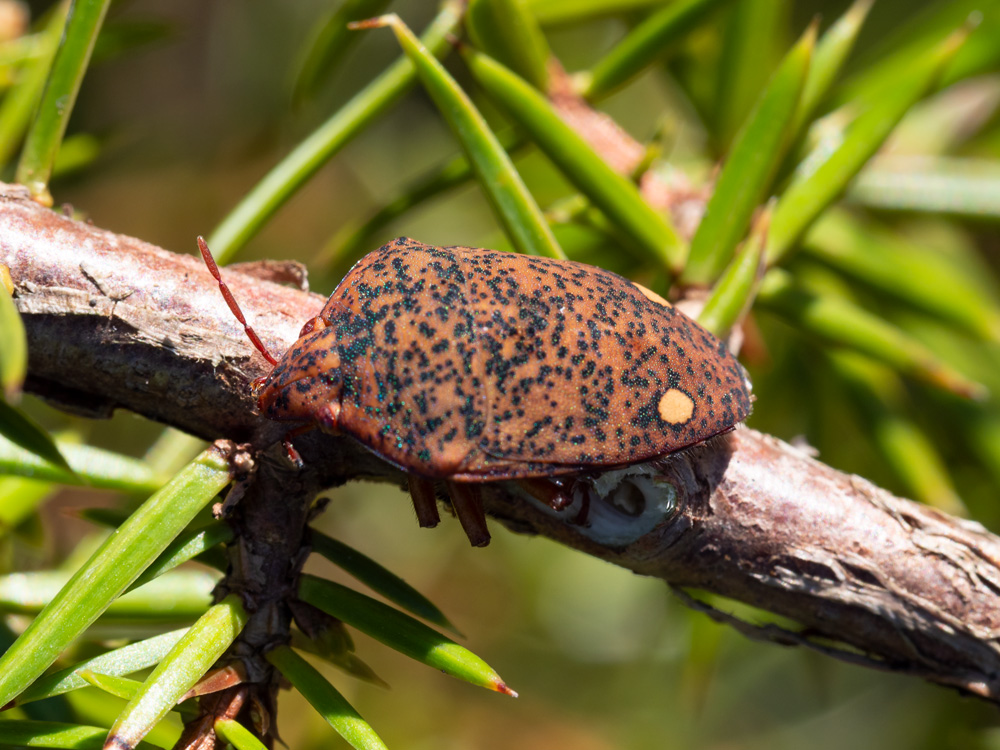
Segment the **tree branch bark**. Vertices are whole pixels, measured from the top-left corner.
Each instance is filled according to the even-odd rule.
[[[802,623],[801,631],[743,623],[689,599],[689,603],[751,635],[784,644],[808,645],[857,663],[914,675],[1000,703],[1000,540],[978,525],[893,496],[860,478],[840,473],[777,439],[741,427],[730,436],[671,459],[579,481],[576,507],[554,513],[507,482],[485,486],[488,512],[516,531],[543,535],[636,572],[661,578],[676,587],[694,587],[726,596]],[[267,447],[285,430],[255,415],[249,381],[266,373],[269,366],[249,345],[202,262],[70,219],[32,203],[22,188],[0,185],[0,262],[9,266],[29,338],[30,389],[68,409],[97,416],[123,407],[207,439],[225,437]],[[323,298],[228,269],[223,274],[268,348],[284,352],[304,321],[321,309]],[[402,483],[404,476],[353,441],[313,432],[295,441],[307,464],[303,488],[327,487],[360,477]]]

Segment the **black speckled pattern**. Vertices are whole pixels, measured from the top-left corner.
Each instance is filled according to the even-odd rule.
[[[750,387],[744,371],[720,341],[672,307],[649,298],[640,288],[616,274],[582,264],[465,247],[432,247],[402,237],[364,257],[345,277],[320,314],[328,326],[304,336],[281,360],[260,390],[260,408],[270,418],[319,422],[326,429],[344,432],[396,465],[420,475],[470,481],[554,475],[648,460],[702,442],[729,429],[750,415]]]

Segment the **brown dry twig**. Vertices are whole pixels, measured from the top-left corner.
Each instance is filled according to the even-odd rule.
[[[574,525],[572,509],[557,515],[502,484],[491,485],[485,497],[490,513],[515,530],[544,535],[647,576],[732,597],[802,623],[797,632],[740,623],[714,609],[710,614],[754,635],[785,644],[806,644],[862,664],[914,675],[1000,703],[1000,540],[977,525],[894,496],[857,477],[835,471],[782,441],[742,428],[727,439],[609,482],[605,499],[594,498],[589,525]],[[201,262],[58,215],[33,203],[22,188],[0,185],[0,262],[9,266],[30,341],[30,389],[77,411],[100,415],[120,406],[208,439],[223,437],[266,445],[279,438],[281,429],[254,414],[248,383],[268,370],[263,358],[252,350]],[[226,585],[252,599],[262,591],[285,595],[296,572],[292,554],[278,568],[269,567],[265,536],[295,550],[300,541],[312,492],[359,476],[401,483],[402,475],[350,440],[312,433],[300,439],[308,470],[295,476],[294,494],[301,502],[268,503],[266,491],[248,493],[240,535],[240,564]],[[262,312],[253,323],[270,350],[284,352],[304,320],[316,314],[324,300],[317,296],[228,270],[227,281],[246,308]],[[280,637],[289,619],[274,616],[274,600],[254,601],[256,611],[271,612],[263,628],[250,629],[259,648]]]

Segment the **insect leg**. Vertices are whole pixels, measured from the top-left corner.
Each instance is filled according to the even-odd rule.
[[[432,528],[438,525],[440,517],[438,512],[434,481],[410,474],[408,478],[408,486],[420,528]]]
[[[282,439],[282,444],[286,452],[287,457],[298,470],[304,467],[304,463],[300,455],[291,442],[291,436],[287,435]]]
[[[486,519],[479,487],[474,484],[454,482],[447,482],[446,485],[456,514],[472,545],[479,547],[489,545],[490,536],[486,523]]]
[[[569,506],[573,500],[572,494],[562,481],[555,479],[537,478],[515,479],[518,486],[540,502],[545,504],[554,510],[559,511],[563,510]]]
[[[297,469],[304,468],[304,463],[300,455],[291,442],[293,438],[309,431],[315,428],[316,424],[305,424],[293,429],[286,433],[282,440],[282,444],[290,461],[294,464]]]

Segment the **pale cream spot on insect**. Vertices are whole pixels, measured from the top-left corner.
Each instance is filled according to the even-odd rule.
[[[694,410],[694,402],[688,395],[677,389],[670,389],[664,393],[659,402],[658,411],[660,418],[665,422],[676,425],[683,424],[690,420]]]
[[[668,308],[673,306],[671,304],[655,292],[637,283],[633,282],[634,286],[638,288],[650,301]]]

